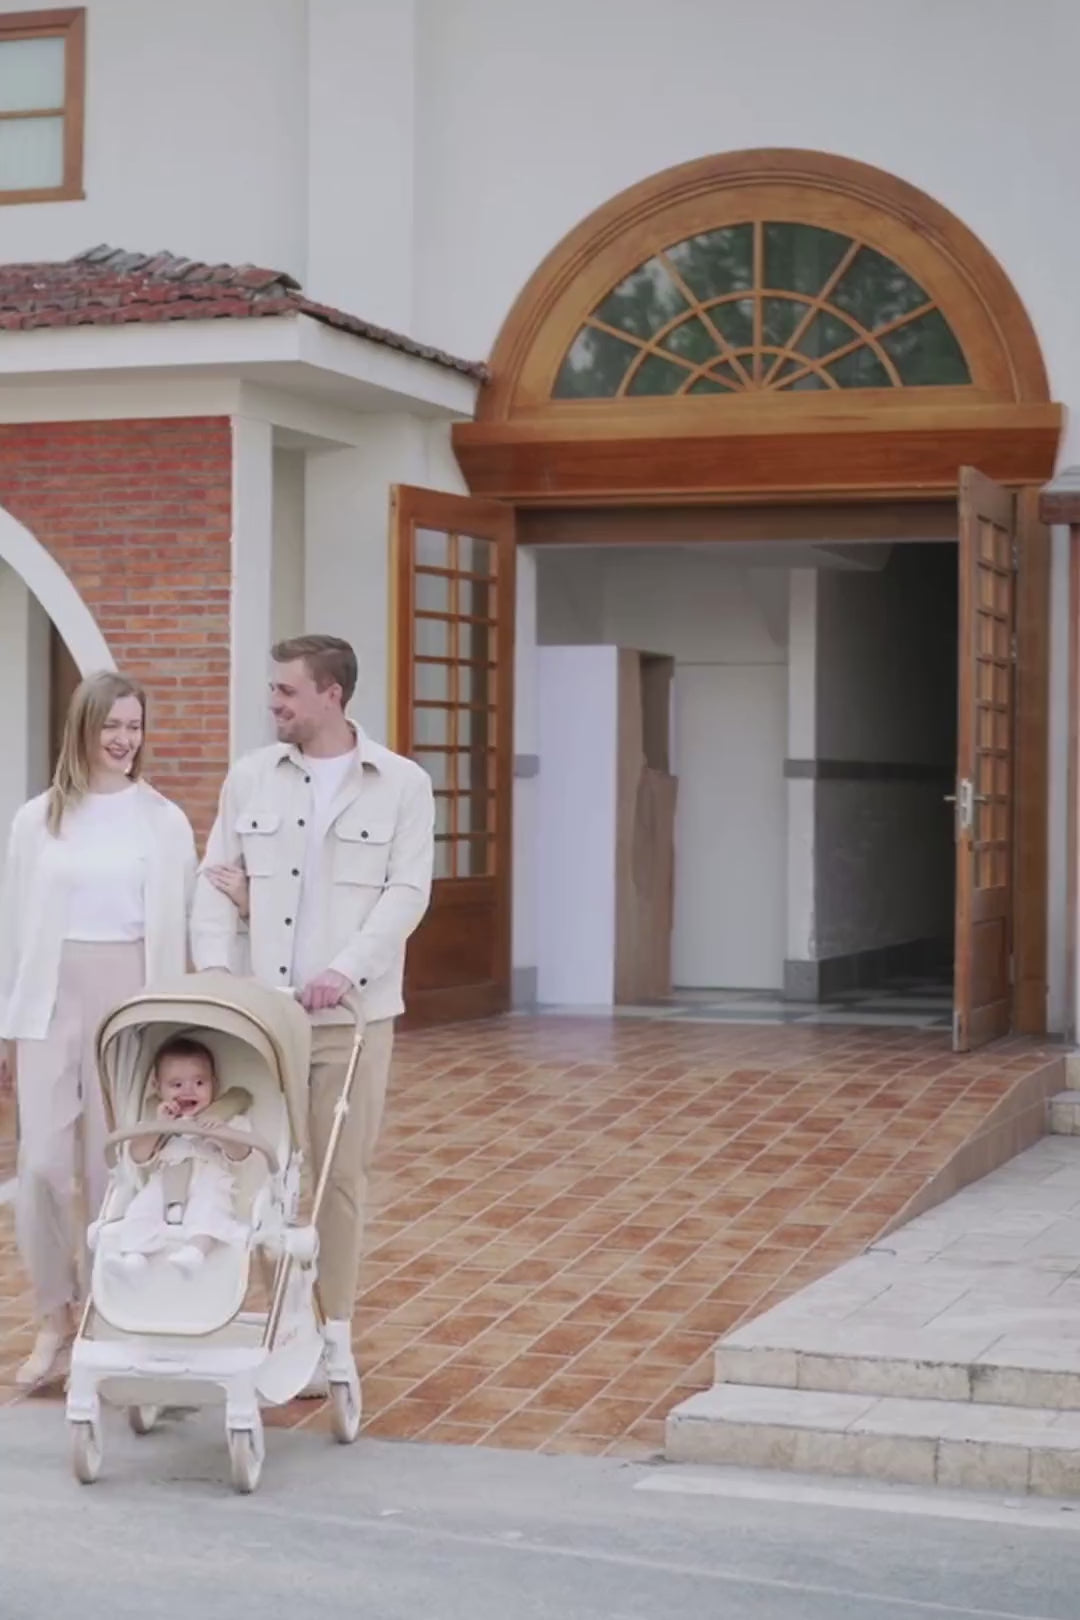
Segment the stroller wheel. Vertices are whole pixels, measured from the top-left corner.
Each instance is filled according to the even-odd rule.
[[[230,1462],[230,1475],[233,1488],[238,1494],[251,1494],[258,1487],[264,1456],[264,1443],[261,1428],[258,1434],[246,1429],[229,1429],[227,1434]]]
[[[361,1408],[353,1386],[347,1382],[331,1382],[330,1387],[331,1419],[331,1428],[334,1439],[341,1444],[350,1444],[354,1442],[359,1432],[361,1417]]]
[[[148,1435],[153,1431],[159,1415],[159,1407],[152,1405],[132,1405],[127,1410],[128,1422],[133,1433],[139,1437]]]
[[[82,1484],[92,1484],[98,1479],[102,1465],[103,1451],[100,1432],[97,1425],[91,1421],[80,1420],[70,1422],[73,1470],[77,1480]]]

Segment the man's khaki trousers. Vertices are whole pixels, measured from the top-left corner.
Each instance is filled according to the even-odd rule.
[[[320,1244],[318,1274],[322,1306],[329,1320],[351,1321],[358,1287],[368,1181],[385,1105],[393,1043],[393,1019],[368,1023],[348,1113],[342,1128],[318,1226]],[[317,1179],[324,1160],[354,1038],[354,1026],[350,1024],[314,1024],[310,1078],[309,1125],[313,1171]]]

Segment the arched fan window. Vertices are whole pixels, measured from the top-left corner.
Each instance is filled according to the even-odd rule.
[[[904,388],[970,385],[972,374],[956,336],[935,302],[901,266],[859,238],[805,223],[761,220],[733,224],[682,240],[649,258],[602,298],[577,333],[558,371],[553,397],[563,399]]]

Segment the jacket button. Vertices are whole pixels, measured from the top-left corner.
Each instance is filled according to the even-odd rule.
[[[367,978],[362,978],[358,981],[360,987],[366,986],[368,982]]]
[[[279,967],[279,973],[284,976],[287,976],[288,970],[286,966]]]
[[[257,830],[258,825],[257,821],[253,819],[251,822],[251,830]]]
[[[365,830],[361,832],[361,839],[368,839],[368,832]]]
[[[305,775],[304,779],[305,785],[310,785],[311,781],[310,775]]]
[[[291,874],[293,878],[299,878],[301,874],[299,869],[293,868]]]
[[[293,918],[285,918],[285,926],[292,926],[293,922]]]
[[[305,826],[305,822],[304,818],[298,818],[298,826],[302,828]]]

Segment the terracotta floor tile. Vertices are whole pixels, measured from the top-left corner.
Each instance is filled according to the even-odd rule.
[[[588,1376],[566,1372],[553,1377],[529,1398],[525,1410],[559,1411],[568,1414],[574,1414],[610,1388],[610,1381],[602,1376]]]
[[[489,1429],[513,1412],[522,1408],[530,1398],[530,1392],[524,1389],[484,1384],[475,1388],[449,1409],[448,1415],[452,1420]]]
[[[561,1429],[565,1421],[565,1413],[530,1410],[517,1412],[504,1419],[485,1436],[483,1443],[494,1446],[503,1446],[520,1449],[537,1449]]]
[[[626,1433],[633,1424],[643,1419],[652,1403],[645,1401],[600,1396],[577,1412],[565,1425],[567,1432],[587,1434],[594,1437],[612,1440]]]
[[[954,1058],[940,1034],[904,1030],[722,1025],[644,1019],[520,1018],[400,1035],[369,1215],[364,1287],[354,1327],[364,1377],[367,1433],[640,1457],[661,1449],[664,1412],[711,1379],[716,1336],[859,1251],[954,1154],[984,1128],[993,1109],[1048,1061],[1033,1043],[1016,1042],[967,1058]],[[0,1209],[0,1404],[15,1398],[12,1374],[33,1340],[31,1302],[16,1260],[9,1208]],[[271,1414],[273,1424],[328,1432],[327,1403],[303,1402]],[[0,1180],[13,1173],[13,1112],[0,1104]],[[42,1398],[61,1410],[59,1384]]]
[[[520,1356],[504,1365],[490,1381],[497,1387],[514,1388],[536,1391],[551,1378],[567,1370],[566,1358],[528,1353]]]

